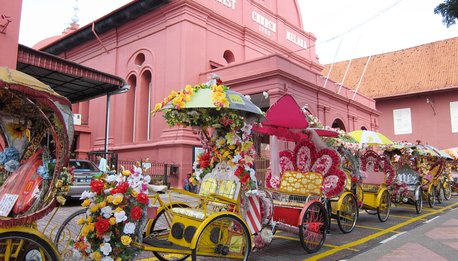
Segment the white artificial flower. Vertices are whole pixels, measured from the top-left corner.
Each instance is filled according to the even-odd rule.
[[[109,255],[111,253],[112,249],[111,245],[108,243],[104,243],[100,248],[100,249],[105,256]]]
[[[81,194],[80,200],[89,199],[93,198],[96,194],[95,192],[85,191]]]
[[[264,91],[263,94],[264,98],[267,99],[269,98],[269,96],[268,92]]]
[[[232,162],[237,163],[242,159],[242,156],[239,154],[237,154],[233,157]]]
[[[112,208],[110,206],[106,206],[102,208],[101,211],[101,212],[105,219],[106,218],[110,218],[112,216],[113,212]]]
[[[135,224],[131,222],[130,222],[126,224],[125,225],[123,231],[123,233],[128,234],[133,234],[135,231]]]
[[[121,210],[123,211],[117,212],[115,212],[114,217],[116,218],[116,222],[119,223],[124,221],[128,219],[127,218],[125,211]]]
[[[115,182],[117,180],[116,175],[109,175],[106,177],[106,181],[109,183]]]
[[[113,258],[109,256],[106,256],[102,258],[101,261],[114,261],[114,259]]]
[[[151,179],[152,178],[148,175],[145,175],[143,179],[146,183],[150,183]]]

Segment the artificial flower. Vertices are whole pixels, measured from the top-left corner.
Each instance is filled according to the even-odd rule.
[[[131,237],[127,235],[123,235],[122,237],[121,235],[121,240],[122,244],[126,246],[130,245],[130,244],[132,240],[132,238]]]
[[[131,218],[136,221],[140,219],[141,218],[143,213],[142,214],[143,210],[138,206],[136,206],[131,209],[130,214]]]
[[[104,183],[102,181],[95,179],[97,180],[92,180],[90,184],[91,190],[97,194],[100,194],[102,191],[104,187]]]
[[[125,223],[123,232],[126,234],[133,234],[135,231],[135,224],[131,222],[130,222],[126,224]]]

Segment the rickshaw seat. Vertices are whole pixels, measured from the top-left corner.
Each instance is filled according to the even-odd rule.
[[[280,186],[280,192],[289,194],[302,195],[306,196],[312,194],[321,195],[321,188],[323,180],[323,176],[319,173],[311,172],[304,172],[306,173],[295,171],[286,171],[283,175],[281,179]]]
[[[194,208],[173,208],[172,211],[176,214],[196,219],[202,220],[207,216],[215,212],[226,209],[232,204],[228,201],[238,200],[241,185],[238,177],[237,177],[229,170],[221,168],[215,168],[212,172],[206,175],[202,181],[199,193],[199,197],[201,200],[201,206]],[[219,196],[217,198],[211,196],[213,195]],[[225,198],[229,199],[226,201],[223,199]]]

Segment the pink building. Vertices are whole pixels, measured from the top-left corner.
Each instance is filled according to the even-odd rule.
[[[358,92],[374,99],[380,113],[378,130],[386,135],[394,141],[407,141],[415,143],[418,139],[421,143],[431,145],[441,149],[458,147],[458,76],[457,72],[458,66],[458,37],[388,53],[355,59],[334,64],[330,78],[338,82],[342,80],[345,72],[349,66],[344,85],[356,89],[360,80],[361,82]],[[327,74],[329,70],[330,64],[322,73]]]
[[[325,124],[349,131],[365,126],[368,130],[376,128],[379,114],[372,99],[365,97],[325,79],[321,74],[324,67],[320,64],[314,49],[316,39],[312,33],[304,31],[297,0],[228,0],[142,0],[132,2],[91,23],[48,44],[40,44],[41,50],[102,71],[120,76],[126,80],[130,86],[129,93],[112,97],[111,102],[108,142],[109,150],[117,152],[120,159],[143,160],[147,158],[159,162],[175,163],[178,167],[178,175],[170,180],[173,185],[180,185],[184,174],[192,170],[194,149],[201,145],[189,128],[168,128],[160,113],[153,118],[150,113],[154,105],[174,90],[182,89],[185,85],[205,82],[210,73],[216,73],[233,90],[249,95],[260,108],[266,109],[285,93],[292,94],[301,107],[305,105]],[[75,105],[74,113],[81,114],[82,126],[87,126],[84,142],[78,140],[77,154],[83,158],[86,152],[103,150],[105,139],[104,119],[105,115],[106,96]],[[264,99],[263,92],[268,92],[268,99]]]

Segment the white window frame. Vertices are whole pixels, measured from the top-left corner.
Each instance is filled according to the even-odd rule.
[[[451,129],[452,133],[458,133],[458,101],[453,101],[455,102],[450,102],[450,110],[451,122],[450,120],[451,125]]]
[[[395,135],[410,134],[412,133],[412,124],[411,109],[409,108],[403,108],[401,109],[397,109],[393,110],[393,114],[394,132]]]

